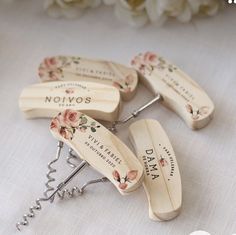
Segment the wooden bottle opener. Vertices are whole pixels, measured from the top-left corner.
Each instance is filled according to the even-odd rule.
[[[52,57],[45,58],[39,67],[39,76],[43,82],[59,80],[68,81],[87,81],[98,82],[104,84],[112,85],[120,90],[121,95],[124,100],[130,100],[135,94],[138,82],[137,72],[133,69],[120,64],[109,61],[101,60],[96,60],[78,57],[66,56],[56,56]]]
[[[182,191],[181,180],[177,162],[176,159],[175,154],[168,138],[165,132],[159,123],[155,120],[148,119],[145,119],[134,122],[129,129],[129,137],[136,151],[138,159],[139,159],[143,166],[145,171],[143,185],[146,192],[149,204],[149,217],[154,220],[158,220],[163,221],[172,219],[179,214],[182,202]]]
[[[155,94],[161,94],[163,104],[177,113],[187,124],[190,128],[194,129],[198,129],[203,127],[209,123],[213,116],[214,108],[214,104],[203,89],[194,81],[186,74],[174,65],[155,54],[150,52],[141,53],[134,57],[131,63],[134,68],[138,71],[141,79],[141,82],[145,85]]]
[[[113,134],[95,120],[84,114],[74,110],[68,109],[59,114],[51,121],[51,132],[56,139],[65,143],[71,148],[84,160],[95,169],[110,180],[115,186],[121,194],[126,194],[135,190],[142,183],[143,177],[143,167],[129,148]]]
[[[29,212],[24,214],[21,221],[16,223],[16,228],[20,231],[22,226],[28,225],[29,223],[28,219],[36,216],[35,212],[42,209],[42,202],[48,201],[53,202],[56,195],[61,199],[64,199],[66,193],[70,198],[74,196],[75,192],[77,191],[79,195],[82,195],[86,187],[92,184],[106,181],[107,179],[110,180],[122,195],[128,194],[140,186],[143,180],[144,172],[141,164],[129,148],[124,143],[98,122],[86,115],[78,111],[67,109],[55,116],[51,122],[50,129],[52,134],[58,141],[56,157],[53,161],[48,164],[49,171],[47,175],[48,180],[45,185],[46,189],[44,192],[44,196],[36,199],[34,205],[29,206]],[[51,166],[59,159],[64,143],[66,144],[78,154],[82,160],[80,164],[76,166],[70,174],[54,188],[50,183],[56,179],[51,174],[56,172],[56,169]],[[88,164],[103,175],[104,177],[86,182],[81,188],[74,187],[70,190],[64,188],[78,173],[80,173]]]
[[[82,111],[94,118],[103,120],[108,121],[113,121],[117,120],[119,114],[120,106],[120,96],[119,91],[115,88],[109,85],[101,84],[92,82],[80,81],[71,81],[73,82],[65,81],[59,81],[55,82],[45,83],[40,84],[32,85],[24,89],[21,94],[19,100],[19,104],[20,108],[25,114],[26,118],[53,117],[61,111],[69,108]]]

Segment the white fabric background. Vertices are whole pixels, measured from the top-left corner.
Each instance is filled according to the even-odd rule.
[[[15,228],[15,224],[44,189],[45,174],[47,162],[55,155],[56,142],[48,131],[49,120],[25,120],[18,107],[18,98],[21,91],[25,86],[38,82],[37,69],[39,63],[45,56],[63,54],[109,59],[126,64],[128,64],[133,55],[148,50],[155,51],[177,64],[193,77],[209,94],[215,104],[216,110],[215,117],[207,127],[198,131],[191,131],[178,116],[165,108],[157,104],[144,113],[140,117],[156,118],[160,121],[168,134],[175,150],[182,175],[183,191],[183,206],[181,214],[175,220],[160,223],[149,220],[147,200],[143,189],[141,188],[131,195],[123,197],[110,183],[91,186],[83,197],[65,201],[57,201],[53,204],[43,203],[43,209],[35,219],[30,220],[30,226],[24,228],[21,234],[68,234],[72,235],[77,234],[120,234],[129,235],[133,234],[186,235],[195,230],[201,229],[209,232],[213,235],[230,235],[236,232],[236,154],[235,146],[236,134],[236,51],[235,47],[236,37],[235,28],[236,24],[235,7],[230,8],[211,19],[199,18],[188,24],[169,22],[162,28],[150,26],[139,29],[133,29],[117,21],[111,9],[103,8],[92,10],[77,20],[51,19],[43,11],[41,1],[26,1],[17,1],[12,5],[0,5],[0,105],[1,109],[0,126],[0,234],[19,234]],[[140,86],[137,96],[129,103],[125,103],[121,118],[128,112],[153,97],[144,87]],[[99,175],[89,169],[75,180],[77,184]],[[61,170],[57,177],[62,179],[70,170],[61,159],[60,165]],[[119,136],[129,145],[126,126],[120,129]]]

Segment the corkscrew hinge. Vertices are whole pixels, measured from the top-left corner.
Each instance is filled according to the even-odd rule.
[[[133,111],[130,115],[123,119],[118,121],[113,122],[110,127],[107,128],[112,132],[115,133],[117,132],[117,126],[120,125],[124,124],[128,122],[130,120],[137,117],[141,112],[153,104],[158,101],[161,101],[162,99],[162,98],[160,94],[157,94],[154,98],[137,109]]]

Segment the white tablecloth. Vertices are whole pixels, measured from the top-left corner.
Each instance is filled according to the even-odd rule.
[[[110,183],[90,186],[84,196],[65,201],[56,200],[54,204],[43,203],[43,209],[35,219],[30,220],[30,226],[24,228],[21,234],[71,234],[126,234],[186,235],[195,230],[203,229],[214,235],[230,235],[236,232],[236,152],[235,148],[236,132],[236,58],[235,7],[230,8],[213,18],[199,18],[188,24],[170,22],[161,28],[150,26],[139,29],[133,29],[117,21],[111,9],[104,7],[90,11],[79,20],[51,19],[43,11],[41,1],[17,1],[12,5],[0,5],[0,105],[1,109],[0,126],[0,234],[19,234],[15,228],[15,224],[34,201],[43,192],[47,162],[55,156],[56,142],[48,130],[49,120],[25,120],[18,107],[18,98],[21,91],[27,85],[39,82],[36,69],[41,60],[47,55],[77,55],[95,58],[110,59],[127,65],[134,54],[148,50],[155,51],[177,64],[193,77],[209,94],[215,104],[216,110],[215,117],[207,127],[198,131],[191,131],[181,119],[172,112],[157,103],[138,118],[154,118],[160,121],[168,134],[177,156],[183,182],[183,205],[181,214],[174,220],[167,222],[153,222],[148,217],[148,204],[143,188],[128,196],[121,196]],[[137,95],[131,102],[125,104],[120,117],[124,117],[128,112],[151,98],[152,94],[140,85]],[[89,168],[74,181],[81,185],[85,180],[99,176]],[[63,157],[59,165],[60,171],[56,177],[61,180],[71,170],[64,164]],[[126,126],[120,129],[119,136],[129,145]]]

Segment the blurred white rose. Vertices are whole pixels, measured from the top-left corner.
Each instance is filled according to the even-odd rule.
[[[170,18],[176,19],[182,22],[189,22],[193,16],[198,14],[211,16],[217,13],[219,9],[223,2],[223,0],[45,0],[44,6],[50,16],[57,17],[61,16],[65,16],[69,18],[72,18],[80,16],[86,8],[99,6],[102,2],[107,5],[114,5],[114,9],[115,13],[119,19],[133,26],[139,27],[149,22],[157,25],[161,25]]]
[[[146,13],[145,6],[145,0],[118,0],[120,1],[116,1],[115,9],[115,13],[116,15],[121,21],[129,23],[131,26],[135,26],[138,27],[144,25],[147,21],[148,23],[148,17]]]
[[[161,25],[169,18],[175,18],[182,22],[189,22],[195,14],[207,15],[212,16],[218,12],[219,8],[223,1],[219,0],[115,0],[102,0],[106,4],[115,4],[115,12],[120,20],[125,21],[131,25],[136,26],[140,26],[144,24],[149,21],[155,24]]]
[[[48,14],[53,17],[57,17],[64,16],[68,18],[74,18],[80,16],[86,8],[91,7],[96,7],[101,4],[101,0],[45,0],[44,3],[44,7]]]

